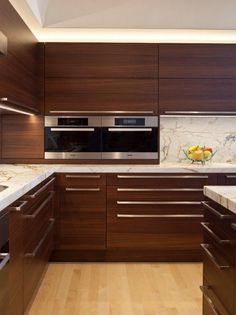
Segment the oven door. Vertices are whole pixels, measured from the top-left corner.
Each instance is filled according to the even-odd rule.
[[[79,128],[75,127],[45,127],[45,159],[101,159],[101,128],[97,127],[83,127]]]
[[[107,128],[102,128],[102,158],[105,159],[158,159],[158,128],[154,127],[133,127],[129,128],[123,127],[109,127]]]

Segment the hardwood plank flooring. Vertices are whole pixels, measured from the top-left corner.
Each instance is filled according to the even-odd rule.
[[[202,281],[202,264],[198,263],[75,263],[51,263],[42,282],[28,315],[201,315],[202,311],[201,293],[199,287]]]

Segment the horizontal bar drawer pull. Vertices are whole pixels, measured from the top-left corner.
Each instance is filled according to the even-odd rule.
[[[207,179],[210,178],[206,175],[195,176],[189,175],[175,175],[171,176],[157,175],[117,175],[117,178],[120,179],[186,179],[184,178],[189,179]]]
[[[232,240],[222,239],[210,228],[210,224],[206,222],[202,222],[201,224],[206,231],[220,244],[230,244],[234,242]]]
[[[10,254],[8,253],[0,253],[0,271],[4,269],[4,268],[10,260]]]
[[[25,207],[28,202],[29,201],[19,201],[19,206],[17,206],[9,207],[9,211],[13,211],[11,212],[18,211],[22,211],[24,207]]]
[[[77,191],[86,192],[86,191],[89,192],[99,192],[100,190],[100,188],[66,188],[65,190],[69,192]]]
[[[189,201],[117,201],[117,204],[130,205],[134,204],[135,205],[201,205],[201,202]]]
[[[64,177],[71,179],[77,179],[75,178],[84,179],[99,179],[102,177],[99,175],[67,175]]]
[[[117,191],[124,192],[155,192],[153,191],[162,192],[182,192],[180,191],[187,192],[203,192],[203,189],[193,188],[117,188]]]
[[[152,128],[108,128],[108,131],[111,132],[151,132],[152,130]]]
[[[84,113],[101,114],[145,114],[145,113],[149,114],[153,114],[155,112],[153,111],[131,111],[133,110],[127,111],[113,111],[109,110],[97,111],[90,110],[86,111],[71,110],[50,110],[50,113],[70,113],[74,114],[79,113],[86,114]]]
[[[41,195],[50,185],[51,184],[55,181],[55,177],[50,180],[37,191],[34,194],[30,195],[26,195],[27,198],[34,199]]]
[[[32,253],[27,253],[23,256],[28,257],[32,257],[32,258],[36,256],[42,245],[46,239],[48,235],[52,229],[54,225],[55,221],[56,220],[52,218],[51,220],[50,218],[50,223],[44,235]]]
[[[196,215],[178,214],[173,214],[165,215],[159,214],[161,215],[155,214],[117,214],[117,217],[120,218],[201,218],[205,217],[202,215]]]
[[[236,111],[166,111],[163,113],[168,114],[176,115],[187,114],[197,114],[195,115],[204,114],[236,114]]]
[[[34,213],[29,215],[30,214],[26,214],[22,216],[25,218],[30,219],[35,219],[42,210],[44,209],[45,205],[49,203],[52,199],[55,193],[54,191],[51,191],[49,197],[47,197],[47,199],[38,207]]]
[[[226,178],[229,179],[236,179],[236,175],[226,175]]]
[[[212,254],[209,248],[210,248],[210,245],[208,244],[201,244],[200,246],[202,247],[204,251],[210,259],[215,265],[219,270],[222,270],[231,268],[231,266],[227,264],[226,265],[222,265],[218,262],[216,257]]]
[[[236,230],[236,223],[232,223],[231,226],[233,230]]]
[[[204,201],[202,201],[202,205],[213,214],[216,216],[221,219],[229,219],[233,218],[233,215],[226,214],[222,214],[220,213],[206,202]]]
[[[96,130],[93,128],[50,128],[51,131],[55,131],[70,132],[76,131],[83,132],[93,132]]]
[[[207,293],[207,289],[210,287],[206,286],[200,286],[200,288],[202,292],[208,303],[215,315],[221,315],[218,311],[213,302],[211,298],[209,297]]]

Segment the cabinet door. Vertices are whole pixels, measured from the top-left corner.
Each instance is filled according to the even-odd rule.
[[[159,83],[159,99],[160,113],[165,114],[187,112],[191,111],[204,112],[221,112],[223,113],[229,111],[235,112],[235,105],[236,91],[235,89],[236,79],[216,79],[212,80],[208,79],[162,79]]]

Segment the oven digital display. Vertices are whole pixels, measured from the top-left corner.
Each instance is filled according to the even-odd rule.
[[[79,118],[75,117],[76,118],[58,118],[58,126],[88,126],[88,118],[81,118],[83,117]]]
[[[115,118],[115,125],[118,126],[118,125],[121,126],[145,126],[145,118]]]

